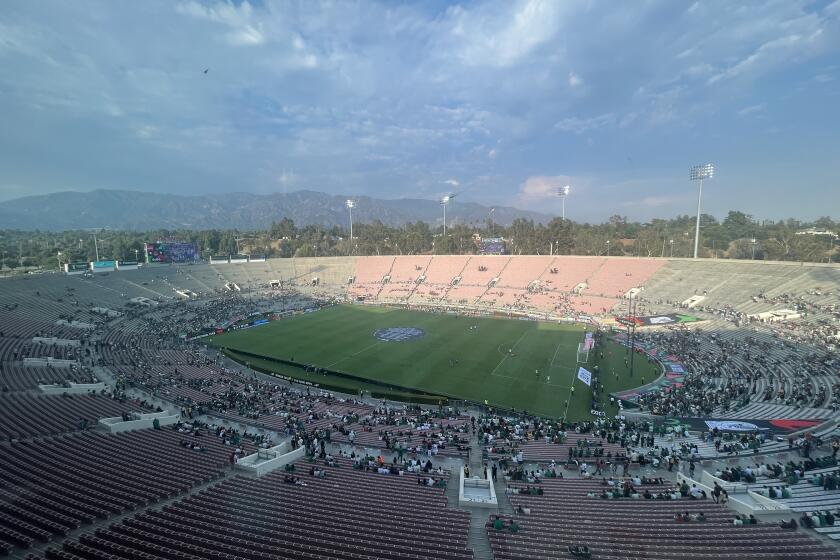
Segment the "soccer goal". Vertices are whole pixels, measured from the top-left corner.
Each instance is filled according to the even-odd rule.
[[[585,343],[579,343],[577,347],[577,363],[588,363],[589,357],[589,352],[591,347]]]
[[[584,342],[578,344],[577,353],[577,363],[587,363],[589,358],[589,354],[590,350],[594,347],[594,338],[592,332],[587,332],[585,335]]]

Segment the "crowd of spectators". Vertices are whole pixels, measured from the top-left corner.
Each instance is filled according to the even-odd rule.
[[[814,378],[836,376],[840,363],[836,354],[825,352],[798,352],[782,343],[750,337],[726,337],[714,332],[706,332],[700,329],[674,328],[660,331],[636,333],[638,345],[649,345],[661,352],[679,356],[687,370],[681,386],[665,391],[643,393],[639,403],[643,410],[662,415],[707,416],[714,412],[723,413],[736,410],[751,402],[763,402],[800,407],[839,406],[838,394],[826,383],[819,382]],[[830,390],[832,395],[831,401],[827,398]]]

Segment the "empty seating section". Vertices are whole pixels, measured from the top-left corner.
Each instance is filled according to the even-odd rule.
[[[514,493],[509,497],[515,512],[521,507],[524,513],[502,516],[506,528],[514,519],[519,528],[516,532],[494,529],[493,515],[486,525],[495,560],[543,560],[574,557],[567,550],[570,545],[587,546],[593,559],[725,559],[739,560],[743,559],[788,558],[822,560],[840,560],[840,552],[826,543],[817,540],[806,533],[785,531],[773,523],[733,526],[733,513],[710,500],[625,498],[601,499],[601,492],[611,489],[597,482],[578,479],[547,479],[539,486],[544,492],[540,495]],[[637,486],[636,490],[642,495],[646,490],[655,495],[672,489],[666,484]],[[674,516],[685,512],[694,515],[702,512],[706,520],[678,523]],[[518,483],[511,486],[518,489],[526,486]]]
[[[393,266],[388,274],[390,277],[388,283],[384,285],[378,295],[379,299],[395,301],[406,301],[413,293],[417,286],[417,280],[421,277],[432,258],[428,256],[423,257],[402,257],[393,259]]]
[[[356,263],[356,275],[355,284],[379,284],[390,271],[395,259],[392,255],[385,257],[358,257]]]
[[[51,435],[83,429],[95,426],[99,418],[120,416],[125,412],[144,411],[141,407],[129,402],[120,402],[105,396],[77,395],[53,396],[22,393],[10,393],[0,396],[0,441],[43,435]]]
[[[144,430],[116,435],[89,432],[21,443],[0,443],[0,543],[27,547],[36,540],[45,541],[56,535],[62,535],[82,525],[183,493],[193,486],[219,478],[228,464],[228,449],[215,437],[206,432],[198,436],[171,430]],[[187,440],[197,442],[201,449],[188,449],[180,443]]]
[[[356,265],[356,271],[354,283],[348,287],[349,294],[356,298],[372,300],[378,296],[381,290],[383,280],[389,273],[394,263],[395,257],[358,257]]]
[[[643,286],[654,273],[663,265],[665,261],[652,259],[617,258],[605,260],[603,266],[599,267],[587,281],[587,294],[604,296],[616,298],[623,297],[631,288]]]
[[[468,259],[461,256],[435,256],[430,262],[425,272],[425,283],[445,286],[449,284],[456,278],[460,276],[462,271],[471,259]]]
[[[36,336],[43,336],[73,339],[77,339],[85,331],[80,329],[56,325],[52,322],[41,320],[34,320],[23,315],[27,312],[19,307],[12,307],[12,309],[0,310],[0,339],[30,340]]]
[[[510,261],[512,257],[500,256],[474,256],[472,257],[461,257],[467,260],[461,277],[460,284],[465,285],[487,286],[493,279],[499,277],[502,272]]]
[[[424,257],[402,257],[394,259],[393,267],[390,272],[390,282],[395,283],[413,283],[421,276],[432,259],[432,257],[426,256]]]
[[[501,275],[497,286],[522,289],[527,287],[533,282],[539,279],[545,271],[550,269],[550,264],[555,260],[551,257],[529,256],[522,256],[513,259]]]
[[[602,266],[606,259],[598,257],[556,257],[548,269],[540,278],[541,286],[546,289],[570,292],[579,284],[584,282],[593,275],[596,270]]]
[[[93,376],[74,368],[33,367],[18,365],[8,362],[0,362],[0,391],[7,392],[25,391],[37,389],[39,384],[59,384],[67,382],[86,383],[99,381]]]
[[[418,485],[418,475],[407,473],[403,476],[355,470],[348,460],[339,459],[336,466],[317,466],[326,472],[324,479],[308,475],[311,464],[304,461],[296,464],[294,476],[300,480],[299,484],[285,482],[286,473],[276,471],[259,479],[236,477],[156,511],[142,512],[108,527],[63,543],[62,551],[52,547],[46,551],[46,558],[67,558],[66,554],[92,559],[143,557],[147,554],[163,558],[227,558],[354,559],[388,559],[423,558],[470,560],[474,556],[467,546],[469,512],[447,508],[443,488]],[[433,478],[447,480],[449,476],[434,474]]]
[[[422,304],[426,303],[464,305],[507,311],[546,313],[564,316],[607,314],[631,287],[643,286],[666,261],[651,259],[557,256],[479,256],[361,257],[356,260],[356,283],[347,290],[355,298],[359,299]],[[584,286],[579,296],[573,293],[578,286]],[[381,280],[390,274],[390,282],[383,285]],[[424,280],[419,284],[415,281],[422,276]]]

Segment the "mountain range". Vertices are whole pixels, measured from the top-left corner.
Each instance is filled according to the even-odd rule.
[[[191,196],[122,190],[95,190],[88,192],[67,191],[19,198],[0,202],[0,229],[60,231],[93,228],[105,228],[140,231],[158,229],[230,229],[251,230],[267,228],[274,222],[289,216],[297,225],[348,226],[347,196],[311,191],[297,191],[288,193],[258,194],[240,192]],[[377,219],[390,227],[420,220],[433,225],[442,223],[442,209],[438,201],[425,199],[380,199],[362,196],[354,198],[356,206],[353,210],[353,223],[370,223]],[[491,211],[491,207],[454,198],[447,207],[447,224],[484,222]],[[517,217],[545,223],[553,216],[514,208],[492,207],[492,222],[508,226]]]

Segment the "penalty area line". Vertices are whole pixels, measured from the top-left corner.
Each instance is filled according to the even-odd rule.
[[[490,373],[491,376],[500,376],[495,373],[510,355],[509,353],[503,356],[503,357],[496,366]],[[516,347],[521,341],[528,333],[530,331],[525,330],[518,340],[514,344],[509,350],[515,350]],[[508,375],[504,377],[509,377]]]
[[[555,352],[549,365],[549,367],[564,367],[555,364],[557,355],[562,345],[562,341],[560,342],[559,342],[556,348]]]

